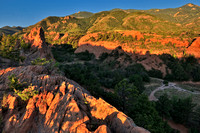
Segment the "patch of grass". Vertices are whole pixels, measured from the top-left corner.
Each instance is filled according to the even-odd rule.
[[[186,90],[192,91],[192,92],[196,91],[200,92],[200,88],[188,85],[179,83],[177,85],[181,88],[182,88]]]
[[[200,94],[192,94],[188,92],[183,91],[179,91],[179,90],[172,88],[168,88],[170,89],[160,90],[155,93],[155,97],[158,98],[162,95],[166,93],[166,95],[167,93],[169,97],[172,98],[173,96],[177,96],[179,98],[183,98],[192,97],[193,104],[194,103],[196,103],[198,107],[199,105],[200,107],[200,102],[199,104],[200,98]]]
[[[147,96],[151,94],[151,92],[162,85],[162,80],[155,78],[150,78],[150,82],[149,83],[145,83],[144,87],[145,85],[145,89],[143,93],[147,95]]]
[[[159,85],[158,85],[154,84],[156,85],[148,85],[150,86],[146,85],[145,84],[145,89],[143,93],[147,95],[150,95],[152,91],[161,86]]]

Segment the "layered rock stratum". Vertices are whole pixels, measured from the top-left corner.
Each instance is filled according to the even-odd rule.
[[[75,82],[65,77],[58,74],[53,73],[43,66],[27,66],[23,67],[11,68],[4,69],[0,71],[0,85],[1,93],[9,89],[8,82],[9,84],[8,76],[12,74],[17,75],[21,83],[25,82],[32,85],[34,89],[40,92],[26,102],[22,102],[19,96],[12,93],[14,92],[9,92],[7,99],[4,103],[8,110],[0,111],[4,117],[4,124],[3,131],[7,133],[18,132],[53,132],[88,133],[110,133],[114,132],[119,133],[148,133],[148,131],[140,127],[136,126],[132,119],[127,116],[123,113],[119,111],[114,107],[106,102],[102,98],[97,99],[90,95],[90,93]]]

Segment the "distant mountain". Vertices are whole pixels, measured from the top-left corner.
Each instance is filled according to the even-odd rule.
[[[126,10],[120,9],[115,9],[108,11],[104,11],[97,13],[85,12],[81,12],[73,14],[69,16],[63,17],[48,17],[44,19],[36,24],[29,27],[24,32],[29,32],[33,27],[37,26],[41,26],[47,32],[58,32],[63,34],[68,33],[90,33],[104,31],[127,30],[137,30],[143,32],[152,32],[166,35],[170,33],[178,35],[185,32],[199,33],[200,29],[200,7],[196,5],[190,3],[178,8],[159,9],[141,10],[130,9]]]
[[[143,11],[153,15],[155,15],[163,19],[173,22],[182,24],[186,25],[199,20],[200,18],[200,6],[189,3],[190,4],[187,4],[181,7],[177,8],[160,9],[153,9],[144,11],[143,9]]]
[[[4,34],[9,35],[7,34],[11,34],[11,35],[24,29],[25,28],[18,26],[19,27],[12,26],[14,27],[6,26],[1,28],[0,29],[0,35]]]

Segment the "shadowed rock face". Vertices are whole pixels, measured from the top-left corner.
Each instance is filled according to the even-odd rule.
[[[25,132],[54,132],[87,133],[109,133],[113,132],[122,133],[148,133],[148,131],[135,125],[132,119],[116,109],[116,108],[107,103],[101,98],[97,99],[90,95],[86,90],[76,83],[62,76],[53,73],[43,66],[25,66],[27,67],[10,68],[4,70],[0,70],[0,86],[1,92],[8,89],[8,75],[15,74],[19,78],[20,82],[27,82],[28,84],[32,83],[32,87],[40,92],[25,103],[21,101],[20,97],[14,95],[10,92],[4,104],[8,109],[1,112],[4,117],[4,122],[3,131],[7,133],[18,132],[22,133]]]

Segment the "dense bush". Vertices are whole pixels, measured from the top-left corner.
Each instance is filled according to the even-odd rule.
[[[171,73],[166,73],[168,74],[164,77],[166,80],[173,81],[173,80],[180,81],[187,81],[189,80],[200,81],[200,75],[199,70],[200,72],[200,66],[197,61],[193,56],[187,56],[181,59],[174,58],[173,56],[166,54],[164,54],[160,56],[160,57],[168,67],[170,70],[171,68]]]
[[[103,61],[110,55],[108,53],[102,53],[99,57],[100,62],[101,61]]]
[[[192,99],[189,97],[184,99],[176,98],[178,97],[173,97],[170,100],[167,94],[163,94],[165,95],[160,96],[158,101],[156,103],[156,107],[161,116],[166,118],[169,119],[174,119],[172,120],[178,123],[185,124],[185,125],[188,124],[190,116],[193,112],[193,109],[196,105],[192,103]]]
[[[12,36],[10,35],[6,36],[4,35],[0,43],[0,55],[6,58],[15,59],[13,60],[18,60],[19,56],[19,49],[15,46],[17,46],[17,38],[16,36]]]
[[[149,130],[150,132],[155,133],[174,133],[175,131],[168,126],[166,122],[165,123],[159,115],[155,107],[155,105],[154,103],[149,101],[147,96],[146,96],[142,94],[140,95],[139,95],[137,99],[134,101],[132,102],[134,103],[130,108],[128,115],[129,116],[134,119],[134,121],[137,125],[145,128]]]
[[[31,43],[26,43],[25,40],[21,39],[20,42],[20,46],[22,49],[27,50],[31,48]]]
[[[132,75],[137,74],[141,76],[143,80],[143,81],[148,82],[150,81],[149,77],[144,67],[140,64],[136,64],[134,65],[130,65],[126,68],[125,69],[126,73],[126,77],[128,77]]]
[[[131,107],[131,102],[129,101],[134,101],[137,97],[137,96],[139,93],[137,89],[137,87],[132,84],[131,85],[127,79],[124,79],[121,81],[117,84],[116,84],[115,88],[115,92],[119,98],[120,99],[119,104],[121,108],[122,111],[124,112],[128,112],[129,108],[130,105]]]
[[[25,49],[25,50],[29,49],[31,45],[27,43],[24,43],[26,42],[22,39],[18,38],[19,37],[12,35],[14,36],[8,35],[9,36],[4,35],[1,40],[0,43],[0,56],[11,59],[17,61],[18,61],[22,58],[18,55],[20,55],[20,49]]]
[[[85,52],[78,53],[77,52],[76,57],[81,60],[87,61],[91,60],[95,58],[95,55],[92,53],[88,53],[90,52],[86,50]]]
[[[163,75],[161,71],[160,70],[152,69],[148,71],[148,75],[151,77],[160,78],[162,79],[163,77]]]
[[[54,45],[51,50],[55,59],[59,62],[65,62],[63,61],[71,62],[73,61],[75,56],[74,53],[75,49],[71,46],[73,45],[66,44],[62,44],[60,45]]]

